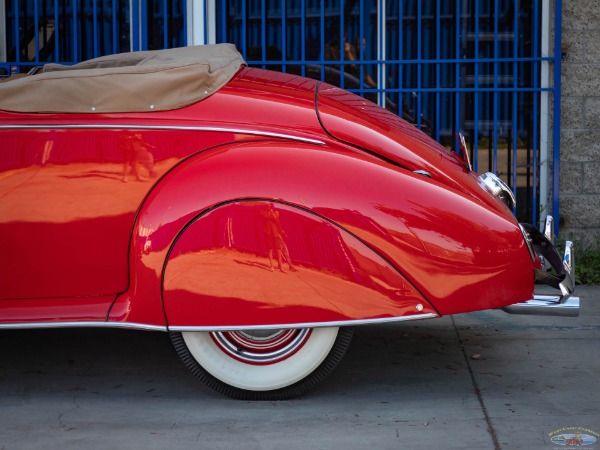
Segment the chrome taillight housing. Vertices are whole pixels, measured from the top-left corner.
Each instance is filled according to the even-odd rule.
[[[512,191],[509,186],[496,175],[490,172],[488,172],[479,176],[480,181],[491,194],[500,199],[511,209],[516,208],[516,200],[514,195]]]

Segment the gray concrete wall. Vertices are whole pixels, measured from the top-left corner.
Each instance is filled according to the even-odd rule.
[[[563,0],[563,22],[562,47],[563,51],[562,70],[561,133],[560,208],[561,216],[564,222],[560,232],[561,237],[573,237],[587,244],[600,244],[600,0]]]

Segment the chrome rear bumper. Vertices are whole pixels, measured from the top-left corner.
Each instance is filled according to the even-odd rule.
[[[551,275],[544,271],[536,271],[536,281],[555,288],[561,292],[556,295],[534,295],[533,299],[524,302],[511,305],[501,308],[506,312],[512,314],[559,316],[570,317],[579,317],[580,298],[572,296],[575,290],[575,272],[574,249],[572,241],[566,241],[564,256],[561,261],[557,251],[552,242],[552,216],[547,216],[544,234],[530,227],[527,230],[530,236],[533,246],[540,257],[543,266],[548,265],[553,267],[557,275]]]
[[[515,304],[502,308],[506,312],[510,314],[533,315],[560,316],[567,317],[578,317],[580,304],[579,297],[571,297],[539,295],[535,295],[534,298],[525,302]]]

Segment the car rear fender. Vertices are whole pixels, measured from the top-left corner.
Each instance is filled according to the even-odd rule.
[[[303,208],[267,198],[238,200],[221,204],[201,213],[187,225],[177,237],[169,252],[163,275],[163,302],[170,329],[176,331],[187,331],[334,326],[434,317],[437,313],[392,265],[349,232],[321,216]]]
[[[171,263],[182,254],[198,247],[202,251],[219,246],[221,237],[213,239],[206,248],[189,241],[194,233],[207,227],[225,235],[228,228],[207,213],[235,203],[241,208],[248,202],[257,201],[256,211],[270,202],[298,228],[311,221],[323,234],[330,225],[336,228],[344,245],[361,245],[381,267],[391,267],[419,293],[432,307],[440,315],[501,307],[532,298],[534,273],[532,260],[518,223],[507,208],[501,210],[455,190],[442,183],[401,168],[346,146],[325,140],[322,144],[270,140],[227,144],[204,151],[173,168],[148,196],[137,217],[131,251],[131,283],[129,291],[119,300],[111,312],[111,319],[133,321],[136,314],[154,314],[153,319],[165,321],[164,311],[170,311],[166,294],[163,311],[163,279],[165,292],[173,290]],[[247,251],[265,259],[264,247],[257,243]],[[252,305],[267,310],[267,305],[256,302]],[[253,220],[258,223],[260,214],[256,212]],[[324,241],[323,252],[331,245]],[[187,226],[191,235],[183,234]],[[169,260],[173,248],[173,260]]]
[[[149,194],[136,219],[130,254],[131,276],[130,289],[118,298],[110,312],[108,320],[160,324],[168,323],[170,327],[219,328],[270,326],[326,325],[377,320],[396,320],[437,316],[436,311],[388,258],[352,231],[367,227],[377,230],[377,224],[360,212],[365,198],[357,198],[351,186],[360,172],[367,183],[385,164],[350,150],[334,150],[324,145],[279,141],[226,144],[204,151],[173,168]],[[279,216],[287,236],[285,243],[295,271],[282,258],[284,274],[279,271],[278,251],[283,245],[278,241],[271,250],[272,272],[269,261],[269,238],[265,234],[265,211],[272,207]]]

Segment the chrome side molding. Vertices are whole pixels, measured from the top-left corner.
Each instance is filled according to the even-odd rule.
[[[165,332],[169,330],[166,325],[155,325],[127,322],[101,321],[74,321],[70,322],[42,322],[14,323],[0,324],[0,330],[40,329],[61,328],[114,328],[149,331],[161,331]]]
[[[414,315],[369,319],[363,319],[323,322],[292,323],[284,324],[254,325],[218,326],[169,326],[169,331],[181,332],[210,331],[241,331],[251,329],[258,330],[281,329],[310,328],[366,325],[371,325],[400,322],[435,318],[440,317],[434,313],[423,313]]]

